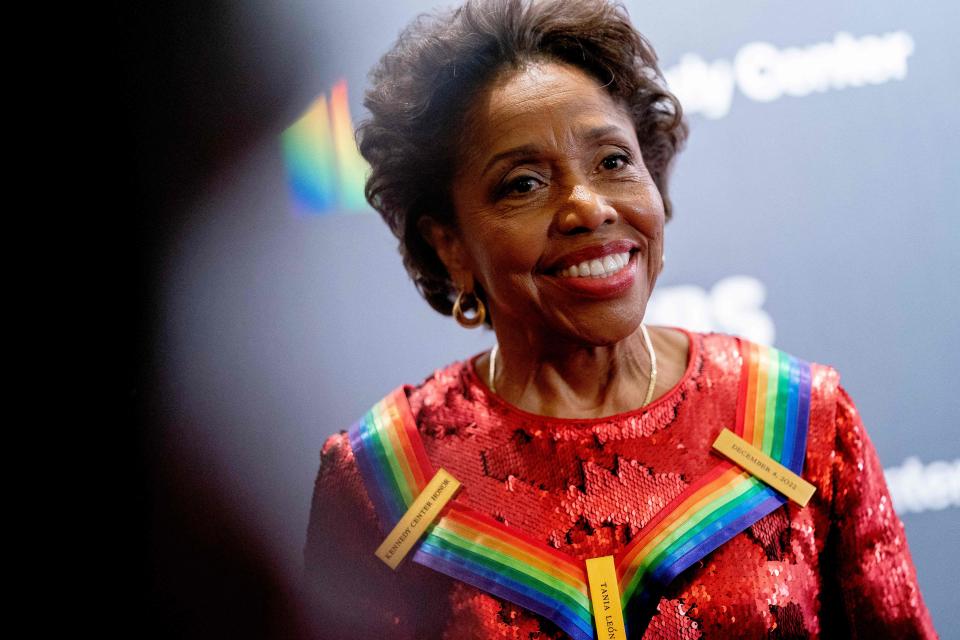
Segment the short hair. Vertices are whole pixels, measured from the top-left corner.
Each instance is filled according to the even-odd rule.
[[[679,101],[667,89],[651,44],[632,26],[624,6],[603,0],[468,0],[460,8],[446,12],[420,15],[402,31],[397,41],[370,72],[371,85],[363,101],[370,115],[357,130],[359,150],[371,167],[364,191],[369,204],[379,212],[397,238],[404,265],[421,294],[435,310],[450,316],[457,291],[439,257],[419,231],[420,218],[428,214],[442,223],[455,225],[451,186],[465,117],[475,96],[503,70],[545,60],[570,64],[596,78],[611,95],[623,103],[631,115],[646,166],[660,192],[668,221],[672,212],[667,186],[672,161],[686,140],[687,128]]]

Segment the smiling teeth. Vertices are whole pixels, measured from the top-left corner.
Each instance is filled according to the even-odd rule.
[[[587,260],[559,271],[558,274],[561,277],[591,277],[596,278],[607,277],[618,272],[628,264],[630,255],[628,251],[622,253],[609,255],[599,259]]]

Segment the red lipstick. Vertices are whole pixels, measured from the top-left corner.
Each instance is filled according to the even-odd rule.
[[[629,240],[618,240],[598,245],[594,245],[570,252],[552,261],[544,271],[552,273],[588,260],[601,259],[606,256],[620,253],[631,252],[639,246],[636,242]]]
[[[622,245],[615,250],[597,252],[597,247],[568,254],[557,263],[559,268],[551,273],[542,275],[551,285],[575,296],[596,299],[605,299],[617,297],[625,293],[634,285],[639,269],[639,252],[631,252],[627,264],[614,273],[602,276],[561,276],[558,272],[566,267],[586,260],[599,259],[606,256],[627,251]]]

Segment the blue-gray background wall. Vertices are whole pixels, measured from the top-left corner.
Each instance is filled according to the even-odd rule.
[[[913,43],[902,73],[871,83],[758,102],[737,85],[724,109],[722,92],[687,99],[716,98],[722,104],[706,116],[691,105],[691,136],[671,181],[676,218],[667,226],[667,264],[651,312],[664,322],[764,336],[785,351],[837,367],[862,416],[891,480],[927,602],[942,637],[953,637],[960,622],[952,583],[959,572],[960,506],[957,364],[960,353],[960,305],[957,294],[958,248],[960,53],[954,26],[960,23],[957,3],[827,2],[790,3],[737,0],[723,4],[677,1],[626,3],[636,25],[654,43],[665,71],[694,56],[721,69],[751,43],[766,42],[779,51],[835,42],[839,32],[855,39],[901,33]],[[361,105],[366,73],[413,15],[438,5],[431,2],[354,0],[348,3],[249,4],[222,16],[238,24],[234,60],[252,82],[297,72],[292,93],[279,97],[274,126],[207,180],[201,196],[179,205],[184,215],[165,256],[157,334],[165,411],[183,463],[198,470],[263,541],[273,561],[289,576],[297,575],[320,446],[328,435],[345,428],[371,404],[398,384],[420,381],[434,369],[490,347],[492,333],[464,330],[420,301],[402,268],[393,237],[374,213],[293,214],[279,136],[315,98],[345,78],[355,123],[365,115]],[[850,64],[877,71],[867,55]],[[295,59],[276,54],[295,50]]]

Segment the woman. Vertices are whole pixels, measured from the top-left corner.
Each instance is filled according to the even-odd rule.
[[[629,638],[841,636],[934,637],[900,521],[893,511],[876,454],[835,371],[733,337],[643,325],[644,309],[664,263],[663,227],[671,212],[666,188],[671,162],[687,136],[679,105],[665,88],[652,50],[618,7],[601,2],[469,2],[456,13],[416,20],[374,70],[366,104],[372,115],[359,132],[361,151],[372,167],[366,195],[397,235],[406,268],[429,304],[466,326],[491,325],[497,337],[495,349],[439,371],[419,385],[401,387],[349,431],[332,436],[323,447],[305,554],[315,609],[330,637],[433,638],[586,638],[594,636],[583,561],[614,555]],[[420,465],[421,480],[443,467],[463,484],[434,529],[395,571],[373,554],[408,505],[378,484],[390,470],[388,429],[409,434],[410,468]],[[807,506],[792,503],[710,449],[724,426],[777,457],[816,487]]]

